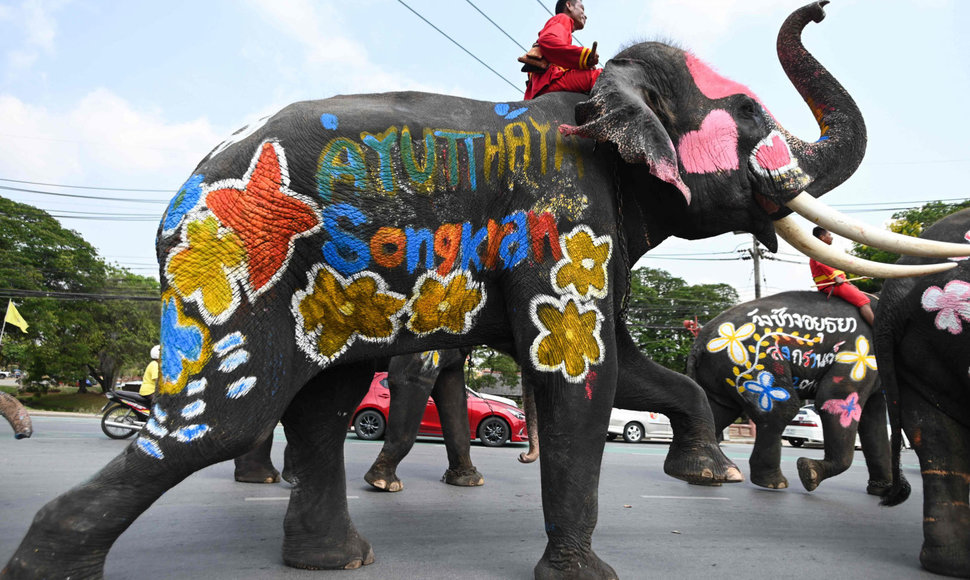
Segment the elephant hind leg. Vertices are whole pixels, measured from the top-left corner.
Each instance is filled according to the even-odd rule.
[[[288,459],[296,481],[284,521],[283,561],[287,566],[303,569],[350,569],[373,563],[374,554],[368,541],[358,533],[349,516],[343,450],[350,416],[365,394],[373,376],[373,364],[362,364],[335,367],[320,373],[298,393],[282,418],[288,443]]]
[[[234,481],[245,483],[272,484],[280,482],[280,472],[274,467],[270,456],[274,439],[272,431],[250,451],[234,459]]]

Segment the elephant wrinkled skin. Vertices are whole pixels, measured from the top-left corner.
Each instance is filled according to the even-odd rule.
[[[92,478],[42,507],[4,571],[7,577],[99,578],[106,554],[117,537],[165,491],[201,467],[248,452],[282,419],[296,480],[284,522],[283,561],[296,568],[353,568],[373,562],[374,552],[349,518],[342,448],[349,416],[366,391],[378,357],[481,344],[512,345],[524,382],[534,392],[542,457],[540,464],[547,546],[535,570],[535,578],[616,578],[615,572],[592,551],[600,465],[626,341],[622,320],[632,263],[668,236],[699,239],[738,230],[754,233],[772,251],[778,246],[771,220],[802,190],[818,197],[850,176],[865,154],[865,125],[851,97],[801,45],[801,29],[823,17],[822,1],[795,11],[779,33],[779,55],[794,85],[810,103],[826,138],[806,143],[789,135],[746,87],[725,79],[691,53],[660,43],[637,43],[610,59],[590,95],[553,93],[528,102],[496,103],[421,93],[342,96],[291,105],[257,125],[241,131],[207,155],[172,201],[159,227],[157,245],[162,291],[161,383],[147,427],[129,447]],[[712,434],[710,414],[693,421]]]
[[[959,261],[959,267],[943,274],[913,279],[887,281],[884,285],[875,324],[875,338],[878,363],[890,404],[890,418],[893,425],[893,470],[896,480],[893,491],[883,502],[894,506],[906,499],[910,491],[899,469],[901,439],[899,429],[901,424],[919,459],[923,485],[924,538],[920,559],[924,567],[935,573],[970,578],[970,414],[970,327],[970,261]],[[970,242],[970,210],[963,210],[938,222],[924,231],[920,238],[961,243]],[[936,260],[904,258],[899,263],[928,263]]]
[[[769,488],[788,488],[788,482],[780,468],[782,432],[806,399],[813,400],[821,418],[824,435],[825,455],[821,461],[803,457],[797,461],[799,476],[806,490],[813,491],[823,480],[845,471],[851,465],[857,431],[861,438],[870,476],[867,492],[878,496],[888,491],[891,478],[885,399],[880,391],[872,343],[872,333],[855,306],[816,291],[786,292],[740,304],[720,314],[703,328],[694,343],[688,362],[688,373],[706,390],[719,432],[744,413],[756,423],[756,441],[750,459],[752,483]]]

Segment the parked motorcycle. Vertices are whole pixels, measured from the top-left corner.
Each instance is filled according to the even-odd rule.
[[[125,439],[140,431],[145,425],[150,414],[150,399],[136,393],[125,391],[109,390],[105,394],[108,400],[102,410],[101,428],[108,437],[115,439]]]

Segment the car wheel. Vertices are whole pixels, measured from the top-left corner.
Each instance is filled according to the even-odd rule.
[[[483,420],[480,424],[477,431],[478,437],[485,446],[496,447],[504,445],[509,438],[510,429],[507,423],[502,419],[494,415]]]
[[[383,435],[385,430],[386,422],[382,414],[372,409],[367,409],[358,414],[354,421],[354,425],[356,436],[361,439],[368,440],[375,440],[380,439]]]
[[[801,447],[805,442],[805,440],[800,438],[791,438],[793,439],[788,439],[788,441],[792,447]]]
[[[616,440],[617,436],[616,434],[612,433],[608,433],[606,437],[607,439],[607,441],[612,441]]]
[[[630,422],[624,427],[623,434],[624,441],[630,443],[639,442],[643,437],[644,430],[642,425],[636,422]]]

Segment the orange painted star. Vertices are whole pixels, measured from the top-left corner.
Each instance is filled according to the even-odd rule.
[[[212,185],[206,199],[207,205],[225,227],[232,229],[240,239],[247,253],[250,285],[253,293],[258,294],[272,286],[283,271],[293,251],[294,239],[314,233],[321,224],[315,205],[311,200],[290,190],[285,154],[281,145],[271,140],[263,143],[253,159],[249,171],[239,180],[225,180]]]

